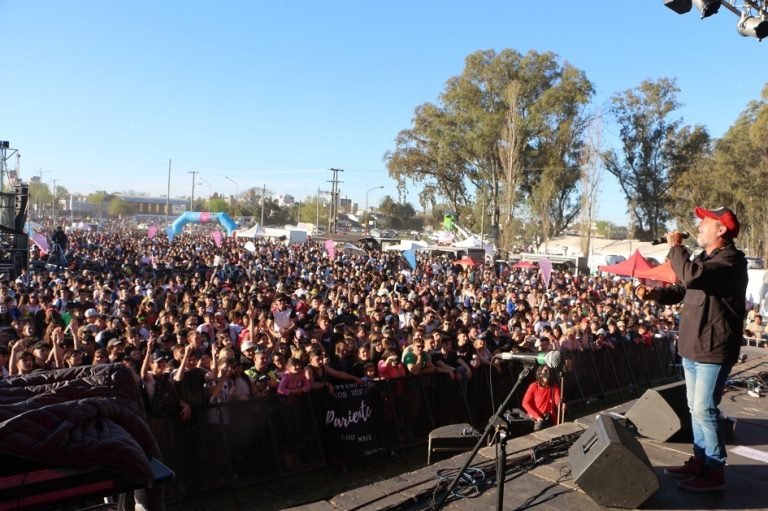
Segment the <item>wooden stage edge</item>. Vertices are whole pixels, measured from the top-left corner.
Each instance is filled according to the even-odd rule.
[[[662,474],[665,467],[682,464],[691,454],[689,443],[660,442],[638,437],[660,481],[660,489],[642,505],[642,509],[660,510],[707,510],[728,509],[737,510],[768,509],[768,492],[764,490],[768,475],[768,397],[754,398],[738,388],[725,393],[721,407],[723,413],[736,421],[733,437],[727,444],[728,464],[726,471],[727,485],[725,491],[706,494],[692,494],[677,489],[677,481]],[[431,509],[428,501],[440,482],[438,475],[452,474],[465,463],[469,453],[464,453],[395,477],[339,494],[329,499],[291,508],[292,511],[366,511],[386,509]],[[504,488],[504,509],[515,510],[527,509],[560,511],[571,510],[585,511],[603,509],[577,487],[570,476],[570,465],[566,457],[545,462],[526,472],[508,470]],[[510,440],[507,447],[507,460],[518,458],[533,447],[551,439],[588,428],[594,419],[592,415],[575,421]],[[483,489],[465,498],[450,500],[443,509],[457,511],[476,511],[496,508],[497,496],[495,485],[486,485]],[[730,378],[743,379],[768,371],[768,352],[763,348],[744,348],[742,352],[748,354],[748,360],[734,367]],[[495,466],[495,446],[481,448],[471,465],[493,474]],[[623,414],[635,401],[631,401],[604,411]]]

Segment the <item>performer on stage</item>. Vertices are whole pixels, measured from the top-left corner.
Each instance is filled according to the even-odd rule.
[[[66,252],[68,245],[68,238],[64,231],[62,226],[57,226],[50,239],[55,243],[61,248],[62,252]]]
[[[724,471],[726,452],[718,406],[721,400],[725,382],[739,355],[746,311],[745,300],[748,277],[745,255],[733,245],[740,228],[736,215],[728,207],[711,210],[696,207],[695,214],[701,221],[698,228],[697,244],[704,250],[691,260],[689,250],[682,245],[683,234],[675,231],[665,234],[671,247],[668,256],[677,278],[677,284],[669,287],[652,289],[645,286],[638,287],[635,294],[641,299],[655,300],[664,305],[683,302],[679,331],[678,350],[682,358],[686,384],[688,405],[691,413],[693,437],[693,456],[684,465],[666,468],[665,473],[670,476],[685,478],[677,485],[685,491],[704,492],[720,490],[725,487]]]

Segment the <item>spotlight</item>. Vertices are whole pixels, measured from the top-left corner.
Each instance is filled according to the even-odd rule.
[[[739,34],[745,37],[754,37],[761,41],[763,38],[768,37],[768,21],[763,17],[750,16],[745,13],[743,13],[737,24],[737,30]]]
[[[691,10],[692,6],[692,0],[664,0],[664,5],[679,14],[683,14],[687,13]]]
[[[717,13],[721,5],[721,0],[692,0],[693,5],[698,9],[701,14],[702,19],[710,16]]]

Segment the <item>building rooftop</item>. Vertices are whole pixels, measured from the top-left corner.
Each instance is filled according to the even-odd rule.
[[[115,194],[115,196],[126,202],[133,203],[158,204],[164,205],[168,203],[172,205],[184,205],[189,203],[189,201],[185,199],[172,198],[168,199],[164,197],[158,197],[142,196],[119,194]]]

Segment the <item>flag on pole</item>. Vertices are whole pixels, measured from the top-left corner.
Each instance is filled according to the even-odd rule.
[[[214,230],[211,235],[214,241],[217,248],[221,248],[222,244],[222,232],[219,230]]]
[[[552,262],[548,259],[543,259],[539,261],[540,271],[545,285],[545,289],[548,289],[550,283],[552,271]]]
[[[49,251],[49,246],[46,237],[42,234],[37,232],[33,232],[29,237],[29,238],[40,250],[43,255],[47,254]]]
[[[417,265],[416,258],[416,250],[412,248],[403,252],[403,255],[406,260],[411,268],[411,269],[415,270]]]
[[[330,259],[332,260],[335,259],[335,244],[333,240],[329,239],[325,241],[325,247]]]
[[[153,224],[148,228],[147,235],[149,239],[153,239],[156,235],[158,231],[158,230],[157,226]]]

